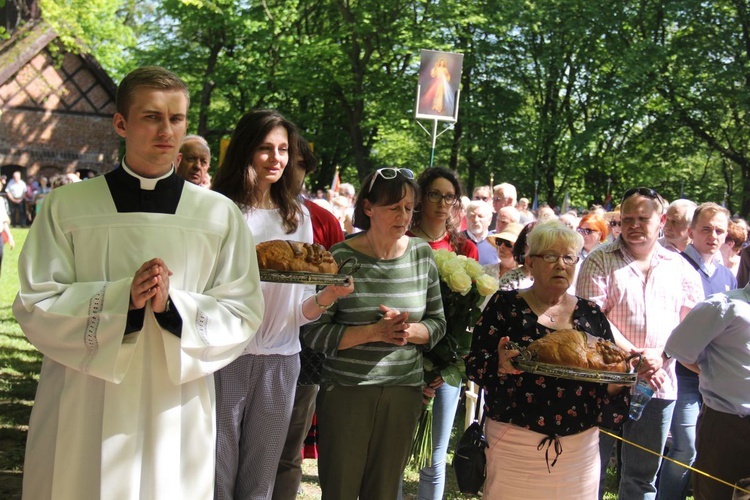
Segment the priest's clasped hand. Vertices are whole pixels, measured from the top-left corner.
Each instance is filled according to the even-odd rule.
[[[150,300],[154,312],[158,313],[165,312],[169,297],[169,278],[172,274],[162,259],[158,258],[154,258],[144,263],[135,273],[131,287],[130,296],[130,310],[144,308]]]

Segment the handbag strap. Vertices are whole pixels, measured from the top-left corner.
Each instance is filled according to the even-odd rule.
[[[475,409],[474,421],[480,421],[479,415],[482,408],[483,388],[480,386],[476,386],[478,387],[477,400],[476,404]],[[487,412],[483,412],[480,424],[482,427],[484,424],[484,420]]]

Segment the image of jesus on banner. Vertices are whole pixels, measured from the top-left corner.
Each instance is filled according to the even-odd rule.
[[[448,53],[423,50],[419,77],[420,93],[418,97],[417,115],[422,116],[426,115],[436,118],[444,117],[450,120],[454,115],[458,86],[460,79],[462,55]]]

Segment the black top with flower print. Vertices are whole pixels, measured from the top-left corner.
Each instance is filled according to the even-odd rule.
[[[579,433],[601,423],[602,406],[611,407],[606,384],[576,381],[527,373],[516,375],[498,374],[498,342],[504,335],[523,347],[553,331],[537,322],[537,316],[519,295],[517,290],[497,292],[486,307],[474,328],[471,350],[466,359],[466,371],[469,378],[485,389],[488,417],[494,420],[513,424],[542,434],[564,436]],[[573,315],[573,328],[611,341],[613,337],[608,321],[597,305],[579,297]],[[607,415],[606,421],[621,422],[626,415]]]

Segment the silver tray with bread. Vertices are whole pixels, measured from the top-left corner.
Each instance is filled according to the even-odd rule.
[[[637,374],[634,368],[640,361],[640,354],[630,355],[611,342],[576,330],[566,329],[553,332],[533,342],[524,348],[512,342],[509,347],[521,351],[520,355],[512,359],[513,365],[518,369],[529,373],[587,382],[632,385],[636,384]]]
[[[355,259],[348,259],[339,266],[334,260],[331,254],[320,245],[286,240],[271,240],[256,245],[256,251],[261,281],[267,282],[323,285],[348,286],[351,282],[352,276],[360,268]]]

